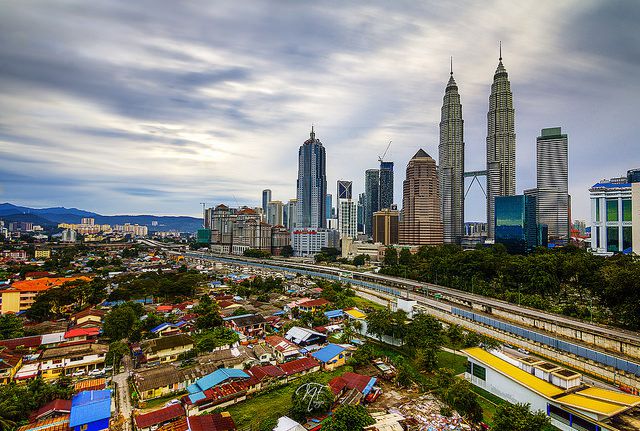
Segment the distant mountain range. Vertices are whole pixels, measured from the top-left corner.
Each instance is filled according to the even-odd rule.
[[[182,232],[194,232],[202,226],[202,219],[188,216],[165,216],[143,215],[123,215],[107,216],[75,208],[56,207],[48,208],[32,208],[14,205],[10,203],[1,203],[0,208],[0,218],[6,222],[18,221],[31,222],[49,228],[54,227],[61,223],[69,223],[78,224],[84,216],[94,218],[96,224],[108,224],[112,225],[130,223],[148,226],[150,231],[161,231],[176,230]],[[157,221],[158,226],[152,226],[152,221]]]

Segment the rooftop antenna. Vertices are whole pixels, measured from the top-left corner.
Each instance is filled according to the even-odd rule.
[[[384,156],[385,157],[389,149],[392,142],[393,141],[389,141],[389,142],[382,156],[378,156],[378,159],[381,164],[384,160]]]
[[[450,75],[453,76],[453,66],[452,55],[450,58]]]
[[[501,41],[499,41],[499,61],[503,60],[502,59],[501,48]]]

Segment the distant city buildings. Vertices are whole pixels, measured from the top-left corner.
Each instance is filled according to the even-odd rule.
[[[428,155],[424,150],[420,149],[408,163],[406,171],[406,178],[403,184],[403,196],[402,219],[399,225],[399,243],[411,245],[437,245],[443,243],[443,228],[441,215],[438,178],[435,160]]]
[[[293,248],[295,256],[302,257],[309,257],[318,253],[324,248],[330,247],[339,248],[340,246],[339,232],[337,230],[322,228],[299,228],[292,231],[291,236],[291,244]]]
[[[357,237],[358,229],[357,223],[358,219],[358,207],[357,202],[352,199],[352,181],[339,180],[337,183],[337,211],[338,229],[341,238],[345,236],[355,238]]]
[[[284,205],[282,201],[269,201],[267,208],[267,223],[273,226],[284,226]]]
[[[285,227],[290,230],[294,229],[298,226],[297,221],[297,214],[298,216],[297,207],[297,199],[290,199],[287,204],[286,207]]]
[[[378,209],[389,209],[393,205],[394,195],[394,163],[390,161],[382,161],[381,159],[380,163],[379,178]]]
[[[270,189],[266,189],[262,191],[262,210],[264,215],[268,218],[268,204],[272,199],[272,192]]]
[[[516,146],[515,123],[515,112],[513,108],[513,98],[507,73],[502,62],[502,57],[500,52],[499,64],[495,72],[489,100],[489,110],[487,116],[487,126],[488,130],[486,142],[487,158],[487,205],[488,237],[494,239],[495,217],[495,198],[499,196],[510,196],[516,194]]]
[[[633,252],[637,254],[640,250],[640,169],[628,171],[627,176],[603,180],[595,184],[590,188],[591,212],[591,249],[595,254],[604,255],[610,255],[616,253],[623,253],[628,254]]]
[[[298,226],[308,228],[322,228],[326,227],[327,212],[326,207],[327,184],[326,177],[326,158],[325,149],[319,139],[317,139],[312,126],[309,139],[305,141],[299,149],[297,191],[297,222]]]
[[[364,232],[371,237],[372,234],[372,221],[373,213],[379,210],[379,177],[380,171],[377,169],[369,169],[365,171],[365,181],[364,204]]]
[[[464,137],[462,113],[462,107],[457,86],[451,69],[450,77],[446,87],[441,111],[439,157],[439,179],[442,217],[445,243],[460,243],[464,232]]]

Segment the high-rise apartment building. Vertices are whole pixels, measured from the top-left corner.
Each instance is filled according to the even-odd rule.
[[[352,199],[352,181],[338,180],[337,183],[337,209],[338,229],[340,232],[341,237],[346,236],[353,238],[357,238],[358,228],[358,203]]]
[[[462,107],[459,92],[451,70],[450,77],[446,87],[441,110],[439,153],[439,179],[442,217],[444,229],[444,243],[460,243],[461,239],[464,234],[464,137],[462,113]]]
[[[364,217],[365,209],[365,194],[363,193],[358,194],[357,213],[358,233],[364,233],[365,226],[364,225],[365,215]]]
[[[494,239],[495,219],[495,197],[500,196],[508,196],[515,195],[516,187],[515,181],[516,177],[516,157],[515,112],[513,106],[513,98],[507,73],[502,62],[502,57],[500,52],[499,63],[495,73],[489,100],[489,109],[487,117],[488,132],[486,141],[487,161],[487,208],[488,238]]]
[[[297,200],[298,226],[308,228],[322,228],[326,226],[326,196],[327,192],[326,171],[326,156],[325,149],[320,140],[315,137],[314,127],[312,127],[309,140],[308,138],[299,149],[299,164],[297,186]]]
[[[266,189],[262,191],[262,210],[265,220],[268,219],[268,204],[272,199],[272,192],[270,189]]]
[[[569,206],[568,183],[568,142],[567,135],[561,133],[561,127],[542,129],[541,134],[536,140],[537,180],[536,204],[537,212],[537,223],[547,225],[549,241],[560,245],[567,244],[569,240]]]
[[[439,184],[435,160],[428,155],[424,150],[420,149],[408,163],[406,171],[406,178],[403,184],[403,198],[402,219],[399,226],[399,243],[414,245],[435,245],[443,243],[443,227],[440,209]]]
[[[333,216],[333,205],[332,194],[326,194],[326,198],[325,218],[329,219],[334,217]]]
[[[365,234],[372,236],[372,221],[373,213],[379,210],[379,180],[380,171],[377,169],[369,169],[365,171],[365,197],[364,220]]]
[[[391,209],[385,208],[374,213],[373,218],[373,239],[374,243],[380,243],[387,245],[397,244],[399,239],[398,237],[399,231],[399,211],[396,209]]]
[[[393,203],[394,175],[394,163],[389,161],[380,161],[379,179],[378,208],[379,209],[391,208]]]
[[[267,215],[268,213],[267,223],[273,226],[283,226],[284,222],[284,206],[283,202],[279,201],[270,201],[268,204],[268,208]]]

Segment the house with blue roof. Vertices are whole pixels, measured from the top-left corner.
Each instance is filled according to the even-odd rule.
[[[151,329],[150,332],[159,336],[160,337],[178,334],[181,328],[187,324],[183,321],[176,322],[178,323],[165,322]]]
[[[189,400],[193,403],[206,398],[204,391],[205,391],[228,381],[245,379],[249,379],[250,377],[247,373],[239,369],[225,368],[221,368],[197,380],[192,384],[187,387],[188,395]]]
[[[332,343],[312,353],[313,357],[322,363],[323,369],[330,371],[344,365],[347,359],[351,357],[351,351],[345,346]]]
[[[333,322],[338,321],[342,319],[344,315],[344,312],[340,309],[335,309],[337,310],[333,310],[325,311],[324,314],[329,320],[331,322]]]
[[[109,429],[109,422],[111,415],[111,389],[106,390],[84,391],[79,393],[72,398],[69,427],[75,431],[100,431]]]

